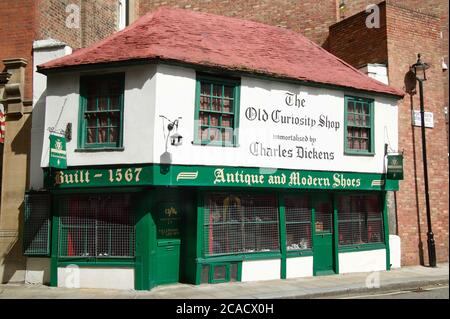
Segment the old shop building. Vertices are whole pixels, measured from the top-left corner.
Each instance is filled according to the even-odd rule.
[[[295,32],[248,21],[176,9],[162,8],[141,18],[131,26],[103,41],[64,57],[39,66],[39,71],[47,76],[45,127],[65,131],[65,137],[45,132],[42,160],[45,178],[33,188],[44,191],[26,194],[25,248],[30,269],[49,271],[51,285],[69,286],[73,284],[73,271],[77,271],[77,286],[147,289],[170,282],[208,283],[261,280],[364,271],[387,270],[396,265],[392,257],[399,254],[399,246],[390,246],[386,191],[398,189],[398,181],[387,178],[386,150],[397,150],[397,103],[403,93],[364,75]]]

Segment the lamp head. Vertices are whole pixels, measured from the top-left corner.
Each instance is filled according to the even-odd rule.
[[[419,81],[425,81],[427,80],[426,75],[426,70],[430,68],[430,65],[426,63],[421,60],[421,55],[419,52],[417,61],[416,63],[412,65],[412,68],[416,77]]]

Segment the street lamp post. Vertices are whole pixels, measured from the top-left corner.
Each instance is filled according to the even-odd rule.
[[[418,54],[418,59],[416,63],[412,65],[412,68],[419,84],[420,110],[421,118],[421,127],[423,158],[425,192],[426,208],[428,229],[427,236],[429,263],[430,267],[436,267],[436,256],[434,235],[432,231],[431,217],[430,204],[429,193],[428,180],[427,157],[426,145],[425,122],[424,101],[423,86],[423,82],[427,80],[425,71],[429,68],[428,64],[421,61],[421,56],[422,55]]]

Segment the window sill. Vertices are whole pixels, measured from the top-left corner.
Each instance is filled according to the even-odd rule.
[[[341,246],[338,248],[338,252],[340,253],[353,252],[364,251],[375,250],[386,249],[386,245],[383,243],[373,243],[371,244],[363,244],[355,245]]]
[[[75,152],[78,152],[82,153],[87,152],[85,153],[92,152],[120,152],[124,151],[124,148],[122,147],[116,147],[118,148],[110,147],[106,147],[102,148],[81,148],[75,149]]]
[[[206,143],[196,142],[192,142],[191,141],[192,145],[201,146],[205,146],[222,147],[235,148],[239,147],[239,144],[234,145],[232,144],[227,145],[216,143]]]
[[[344,155],[351,156],[361,156],[374,157],[375,155],[375,153],[373,152],[365,152],[349,151],[344,151]]]
[[[287,250],[286,255],[288,258],[293,257],[300,257],[313,256],[313,253],[311,249],[306,249],[308,250],[294,250],[288,251]]]

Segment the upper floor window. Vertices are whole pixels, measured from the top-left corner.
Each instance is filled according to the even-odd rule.
[[[209,76],[197,76],[196,100],[195,143],[204,145],[237,146],[237,134],[239,110],[239,93],[240,83],[236,80],[208,77]]]
[[[374,115],[373,100],[346,96],[345,99],[345,119],[346,123],[345,136],[345,152],[349,154],[366,154],[370,155],[374,154]]]
[[[117,148],[122,146],[122,134],[123,126],[122,121],[123,117],[124,83],[124,74],[109,74],[100,76],[90,76],[82,77],[80,91],[81,96],[80,125],[80,132],[79,147],[84,148]]]

